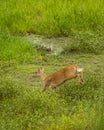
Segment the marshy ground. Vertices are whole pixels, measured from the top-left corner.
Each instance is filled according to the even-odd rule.
[[[5,1],[0,1],[0,72],[0,130],[69,130],[104,130],[104,12],[104,0],[78,0],[72,1],[64,0],[41,0],[24,0],[11,0]],[[43,65],[47,74],[53,73],[63,67],[72,64],[76,64],[79,66],[84,68],[84,84],[82,85],[78,84],[77,80],[74,79],[66,82],[58,87],[54,93],[50,87],[46,92],[42,93],[41,91],[43,88],[43,83],[40,78],[34,78],[33,75],[36,70]]]

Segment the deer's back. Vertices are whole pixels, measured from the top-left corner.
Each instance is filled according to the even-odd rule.
[[[46,77],[45,82],[49,82],[50,86],[53,85],[58,85],[64,82],[65,81],[73,78],[76,77],[76,67],[78,66],[72,65],[70,66],[68,66],[59,70],[60,71],[55,72],[52,74]]]

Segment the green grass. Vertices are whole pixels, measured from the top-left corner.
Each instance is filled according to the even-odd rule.
[[[12,36],[9,34],[4,33],[0,34],[0,62],[3,63],[9,62],[12,63],[18,63],[22,62],[20,63],[27,62],[25,63],[33,61],[33,59],[40,57],[41,57],[41,53],[37,52],[35,48],[36,47],[32,45],[34,44],[28,42],[25,40],[24,40],[17,36],[17,37]]]
[[[35,0],[24,0],[11,0],[5,1],[5,0],[0,2],[0,12],[1,10],[0,17],[0,27],[1,31],[4,31],[14,33],[12,34],[19,33],[25,34],[28,33],[33,33],[45,35],[50,36],[63,36],[61,35],[67,36],[77,31],[84,31],[99,32],[103,31],[104,23],[104,14],[103,16],[104,8],[104,1],[102,0],[75,0],[76,1],[69,0],[71,1],[65,0],[66,1],[60,0],[47,0],[49,1],[43,0],[39,0],[41,1]]]
[[[104,1],[102,0],[60,0],[7,0],[1,0],[0,3],[0,130],[69,130],[104,130],[104,104],[103,106],[104,98],[104,80],[104,44],[104,33],[103,29],[104,25],[104,14],[103,16],[104,8]],[[43,88],[43,82],[38,78],[32,78],[33,74],[40,66],[44,66],[46,74],[49,74],[54,72],[65,66],[69,65],[72,64],[76,64],[79,66],[84,68],[84,84],[82,85],[78,84],[77,80],[74,79],[63,84],[58,87],[54,93],[50,87],[46,92],[42,93],[41,91]],[[57,46],[64,47],[62,53],[58,55],[49,55],[43,48],[39,51],[36,49],[38,45],[31,44],[35,37],[34,38],[34,34],[32,40],[30,35],[31,42],[29,42],[25,39],[30,33],[39,34],[50,37],[54,36],[68,36],[68,38],[62,38],[62,44],[59,43],[59,39],[52,38],[50,41],[54,41]],[[39,39],[48,46],[49,38],[43,37]],[[67,41],[67,44],[64,42]]]
[[[103,70],[104,62],[104,54],[97,55],[93,54],[86,54],[82,53],[80,54],[60,55],[55,56],[51,55],[46,55],[46,53],[37,52],[32,44],[19,37],[15,37],[10,35],[5,35],[1,34],[1,47],[0,64],[1,62],[0,69],[0,111],[1,109],[0,116],[0,130],[17,130],[21,129],[26,130],[43,130],[41,129],[50,130],[64,130],[62,129],[69,130],[85,130],[83,129],[92,130],[94,129],[99,130],[103,130],[103,86],[104,68]],[[32,77],[33,73],[37,70],[39,66],[43,65],[45,68],[45,72],[48,74],[58,70],[64,66],[68,65],[71,64],[77,64],[84,68],[84,85],[79,85],[76,80],[69,81],[59,86],[54,93],[50,88],[44,93],[41,92],[42,88],[43,88],[43,84],[40,79]]]
[[[63,52],[61,53],[67,54],[69,53],[70,55],[70,51],[72,53],[91,53],[98,54],[103,53],[104,47],[103,43],[104,41],[104,36],[102,32],[97,33],[99,34],[95,33],[92,33],[88,31],[87,32],[83,31],[79,32],[77,32],[73,35],[69,37],[69,43],[65,46],[64,47]]]
[[[98,94],[102,91],[100,91],[101,87],[100,77],[92,74],[94,73],[89,71],[90,75],[88,78],[86,73],[85,76],[85,84],[83,85],[78,85],[78,83],[74,80],[73,80],[62,85],[57,88],[56,92],[54,92],[50,89],[46,90],[48,91],[44,93],[41,92],[43,85],[40,80],[32,78],[31,79],[32,73],[32,72],[36,70],[37,69],[39,65],[37,66],[30,64],[26,64],[28,65],[21,64],[23,65],[19,65],[8,67],[6,67],[1,75],[0,80],[0,103],[1,101],[0,108],[1,111],[0,116],[0,129],[2,130],[6,129],[8,130],[12,129],[15,130],[22,129],[39,130],[43,129],[50,130],[54,129],[56,130],[60,130],[64,129],[69,130],[69,129],[74,130],[81,130],[86,129],[90,130],[98,128],[99,121],[101,120],[100,125],[100,127],[103,126],[102,118],[103,119],[101,108],[102,101],[100,99],[99,101],[100,95]],[[47,74],[59,68],[58,66],[52,70],[52,66],[45,66]],[[93,68],[93,72],[94,70],[96,68]]]

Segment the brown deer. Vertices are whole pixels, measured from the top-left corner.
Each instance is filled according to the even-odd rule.
[[[34,77],[41,77],[41,78],[44,82],[44,86],[43,91],[45,91],[49,86],[53,88],[53,89],[60,85],[61,84],[68,80],[70,80],[74,78],[78,78],[78,82],[81,83],[83,83],[83,68],[79,68],[77,65],[72,65],[65,67],[56,72],[53,73],[49,75],[46,75],[44,72],[44,67],[41,67],[35,72]]]

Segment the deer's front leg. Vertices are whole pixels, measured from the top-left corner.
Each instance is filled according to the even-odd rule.
[[[43,89],[42,92],[46,91],[46,90],[49,86],[49,84],[45,84]]]

